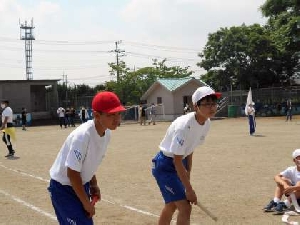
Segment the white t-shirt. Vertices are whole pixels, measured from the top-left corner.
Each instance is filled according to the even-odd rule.
[[[252,106],[248,106],[247,109],[247,115],[251,115],[254,116],[255,114],[255,108]]]
[[[281,175],[290,180],[291,180],[292,184],[295,185],[299,180],[300,182],[300,171],[297,170],[297,166],[292,166],[290,167],[289,167],[280,173]]]
[[[206,136],[209,130],[211,121],[210,119],[206,120],[204,124],[200,125],[195,118],[195,112],[191,112],[179,117],[174,121],[172,123],[168,129],[164,138],[159,145],[159,149],[164,152],[166,156],[173,157],[175,153],[175,155],[183,155],[185,159],[185,157],[191,154],[198,145],[203,144]]]
[[[65,109],[61,107],[60,106],[57,110],[57,113],[59,117],[64,117],[65,115]]]
[[[12,109],[8,106],[3,110],[2,115],[2,124],[4,121],[6,116],[7,117],[8,117],[7,123],[12,123],[13,121],[13,113]]]
[[[67,175],[67,168],[80,172],[83,183],[84,184],[90,181],[92,178],[105,155],[110,138],[111,131],[107,129],[104,136],[100,137],[96,130],[94,120],[91,120],[81,125],[70,134],[67,138],[58,154],[56,159],[50,170],[50,177],[64,185],[71,185],[70,181]]]

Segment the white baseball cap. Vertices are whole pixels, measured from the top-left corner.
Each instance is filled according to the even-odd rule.
[[[294,159],[298,156],[300,156],[300,149],[298,149],[294,150],[294,152],[292,154],[293,159]]]
[[[210,95],[214,95],[218,98],[222,97],[220,92],[216,92],[211,88],[207,86],[201,86],[203,87],[199,87],[193,94],[192,97],[192,101],[194,105],[200,100],[205,97]]]

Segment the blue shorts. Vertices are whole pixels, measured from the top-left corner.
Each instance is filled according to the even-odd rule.
[[[173,202],[186,199],[185,190],[185,188],[177,174],[173,161],[173,158],[165,156],[161,151],[152,159],[153,166],[152,169],[152,173],[156,180],[162,194],[165,204],[172,202]],[[187,167],[187,160],[185,159],[184,158],[183,163],[186,169]]]
[[[63,185],[56,181],[51,178],[50,183],[48,188],[53,206],[59,223],[61,225],[93,225],[93,221],[92,218],[89,218],[86,211],[85,211],[81,202],[74,191],[72,187],[68,185]],[[89,197],[89,183],[86,183],[84,186],[85,191]]]

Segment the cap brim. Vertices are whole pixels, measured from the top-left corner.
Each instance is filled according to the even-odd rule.
[[[218,100],[220,98],[222,94],[220,92],[216,92],[212,94],[209,94],[212,96],[216,96]],[[209,95],[208,95],[208,96],[209,96]]]
[[[223,94],[219,92],[215,92],[216,97],[219,99],[222,95]]]
[[[119,106],[109,110],[105,111],[105,113],[113,113],[125,111],[127,110],[121,105]]]

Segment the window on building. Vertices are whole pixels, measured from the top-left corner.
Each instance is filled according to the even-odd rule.
[[[162,97],[157,97],[157,104],[162,104]]]

